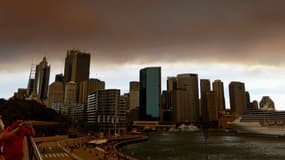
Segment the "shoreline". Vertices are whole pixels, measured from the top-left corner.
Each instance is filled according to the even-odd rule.
[[[99,137],[84,137],[72,139],[65,139],[65,136],[61,137],[59,136],[50,138],[46,137],[42,139],[43,143],[49,143],[47,139],[49,139],[53,142],[57,143],[61,143],[61,145],[53,145],[66,149],[65,152],[71,155],[77,155],[77,158],[83,160],[91,160],[90,157],[95,157],[104,159],[105,158],[112,160],[122,159],[127,160],[139,160],[139,159],[130,154],[123,152],[122,147],[127,145],[132,144],[143,142],[149,140],[149,137],[147,133],[135,135],[128,135],[116,137],[104,137],[111,141],[102,146],[96,147],[88,147],[87,143],[92,139],[96,139]],[[285,137],[281,136],[264,135],[260,134],[250,133],[238,133],[232,130],[214,129],[209,129],[209,137],[221,136],[225,135],[226,136],[251,137],[263,138],[266,139],[268,138],[284,140]],[[195,131],[195,135],[202,136],[201,129],[199,132]],[[48,146],[54,146],[52,145],[48,145],[45,147],[41,145],[37,147],[44,148],[48,148]]]
[[[119,158],[121,158],[127,160],[140,160],[136,158],[124,153],[120,151],[119,150],[120,147],[131,144],[136,143],[138,143],[143,142],[148,140],[148,136],[144,134],[145,135],[141,135],[137,138],[125,140],[117,143],[113,146],[113,149],[118,157]]]

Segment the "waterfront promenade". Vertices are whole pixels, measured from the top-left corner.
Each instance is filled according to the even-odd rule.
[[[124,135],[126,136],[108,137],[99,137],[89,136],[77,138],[69,138],[66,136],[44,137],[39,138],[35,138],[36,143],[38,143],[38,147],[43,159],[44,160],[60,159],[65,160],[116,160],[120,159],[131,160],[136,160],[136,159],[120,152],[119,152],[117,148],[124,144],[132,143],[138,141],[142,141],[147,140],[147,136],[143,135]],[[105,139],[109,140],[105,143],[96,145],[88,143],[94,140],[99,140]]]

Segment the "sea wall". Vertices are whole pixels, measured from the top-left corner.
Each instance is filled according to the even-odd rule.
[[[139,159],[130,156],[119,151],[120,146],[121,147],[129,144],[142,142],[148,140],[148,136],[144,135],[140,135],[139,137],[138,135],[138,138],[131,139],[122,141],[118,143],[113,146],[113,149],[116,153],[119,159],[128,160],[137,160]]]

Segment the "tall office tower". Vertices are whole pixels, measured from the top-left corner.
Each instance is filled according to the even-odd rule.
[[[34,87],[35,80],[36,68],[35,64],[32,64],[31,66],[31,70],[30,71],[28,83],[27,87],[28,91],[28,96],[31,96],[33,91],[35,90]]]
[[[200,101],[200,115],[205,123],[206,122],[207,122],[209,117],[208,112],[207,95],[208,91],[209,93],[211,89],[210,86],[210,80],[206,79],[201,79],[200,82],[200,92],[201,96]]]
[[[164,113],[167,109],[168,111],[169,106],[168,101],[169,97],[168,99],[168,92],[166,91],[162,91],[161,97],[160,100],[160,109],[159,107],[160,113],[160,121],[164,121],[165,120]]]
[[[175,112],[174,107],[176,102],[175,99],[175,92],[177,89],[177,78],[175,77],[167,77],[167,93],[165,93],[167,97],[167,104],[166,108],[167,108],[164,114],[166,115],[164,116],[163,116],[163,120],[166,120],[175,121],[175,114],[174,116]],[[170,117],[168,118],[164,118],[165,117]]]
[[[189,95],[190,95],[189,99],[191,99],[191,103],[187,106],[190,107],[191,118],[190,119],[194,121],[192,122],[196,122],[199,121],[199,106],[198,89],[198,75],[196,74],[178,74],[177,77],[177,88],[183,90],[185,90],[191,92]]]
[[[86,80],[79,82],[79,103],[82,104],[87,104],[88,100],[88,95],[93,92],[98,90],[102,90],[105,89],[105,82],[98,79],[88,79],[90,80]]]
[[[186,90],[178,89],[174,91],[174,96],[175,101],[174,106],[174,119],[176,123],[189,122],[196,122],[198,117],[197,116],[196,114],[192,114],[196,112],[193,107],[190,107],[194,100],[193,101],[194,95],[193,97],[193,92]]]
[[[128,94],[124,94],[123,96],[120,96],[119,101],[119,103],[117,111],[117,118],[115,118],[116,126],[117,133],[119,133],[119,135],[126,134],[127,128],[126,129],[127,125],[127,109],[129,105],[129,98]]]
[[[131,81],[129,84],[129,105],[128,109],[129,111],[134,109],[138,107],[139,107],[139,82],[135,81]]]
[[[167,91],[170,92],[177,89],[177,78],[175,77],[167,77]]]
[[[107,135],[112,135],[119,132],[120,128],[124,128],[126,123],[125,111],[126,99],[120,97],[120,90],[116,89],[110,89],[106,90],[99,90],[92,93],[88,95],[87,117],[88,126],[97,128],[100,132],[104,132]]]
[[[158,120],[159,118],[160,99],[161,91],[161,67],[149,67],[140,70],[140,108],[139,106],[140,112],[140,120]]]
[[[72,106],[78,104],[77,93],[77,83],[72,81],[71,81],[67,83],[65,83],[65,88],[64,105],[67,106]]]
[[[215,80],[212,84],[213,88],[213,91],[217,92],[216,93],[216,97],[215,99],[217,107],[218,105],[218,110],[221,111],[225,111],[225,104],[224,91],[223,82],[220,80]]]
[[[50,65],[48,65],[48,63],[46,59],[46,57],[44,57],[42,61],[37,65],[36,64],[36,69],[34,85],[34,91],[33,91],[40,100],[46,99],[47,97],[49,81],[50,69]]]
[[[164,90],[163,92],[162,90],[161,100],[161,104],[160,102],[161,106],[161,109],[165,109],[166,110],[170,109],[170,103],[169,92],[168,92]]]
[[[246,104],[248,105],[246,105],[248,110],[250,108],[251,108],[250,95],[248,91],[245,92],[246,98]]]
[[[161,100],[160,117],[160,121],[174,121],[173,112],[173,108],[175,107],[170,105],[171,101],[170,94],[171,96],[170,92],[164,90],[163,92],[162,90]],[[173,92],[175,91],[170,91]]]
[[[72,49],[67,51],[67,55],[65,59],[64,81],[66,83],[70,81],[78,82],[86,80],[90,79],[89,78],[90,60],[90,55],[91,54],[82,52],[76,49]]]
[[[245,87],[244,83],[240,82],[230,82],[229,86],[229,90],[230,102],[231,111],[237,113],[237,114],[241,114],[247,110],[246,95],[245,91]]]
[[[209,119],[207,120],[212,121],[217,121],[218,119],[218,109],[216,103],[216,92],[214,91],[209,91],[206,93],[207,103],[207,107]]]
[[[55,81],[49,86],[48,107],[57,110],[55,109],[59,106],[62,106],[64,103],[64,89],[63,76],[62,74],[57,74],[59,75],[56,75]],[[61,77],[63,78],[60,78]]]

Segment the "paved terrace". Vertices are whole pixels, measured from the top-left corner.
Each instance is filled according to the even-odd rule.
[[[53,160],[51,159],[58,160],[56,159],[65,160],[116,160],[120,159],[131,160],[135,160],[135,158],[129,156],[122,153],[117,150],[117,148],[124,144],[131,143],[134,141],[139,141],[146,140],[148,136],[142,135],[124,135],[126,136],[110,137],[91,137],[69,138],[65,136],[43,137],[35,138],[35,142],[38,144],[38,148],[43,160]],[[99,139],[108,139],[108,143],[97,145],[91,145],[87,143],[92,140],[97,140]]]

